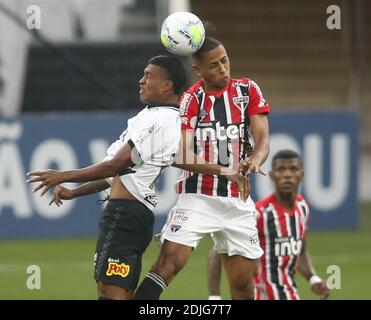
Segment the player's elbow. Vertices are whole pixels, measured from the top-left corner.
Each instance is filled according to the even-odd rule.
[[[111,178],[112,177],[113,177],[120,174],[123,170],[129,167],[131,163],[131,159],[130,158],[126,159],[127,158],[123,159],[114,158],[106,162],[107,170],[107,172]]]

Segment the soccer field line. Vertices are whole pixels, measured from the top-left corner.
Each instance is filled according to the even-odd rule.
[[[67,262],[55,261],[57,262],[49,261],[35,261],[31,262],[20,262],[16,263],[12,262],[0,262],[0,272],[3,273],[26,272],[27,267],[31,265],[38,265],[41,269],[45,268],[49,269],[50,268],[62,268],[65,270],[79,270],[86,271],[93,270],[94,266],[92,261],[77,261]],[[365,254],[339,254],[317,255],[311,255],[312,258],[315,263],[330,263],[349,264],[362,262],[366,263],[371,262],[371,254]]]
[[[12,263],[3,263],[5,262],[0,263],[0,272],[6,272],[10,273],[15,272],[22,272],[22,271],[26,272],[27,267],[31,265],[37,265],[41,268],[62,268],[66,270],[70,269],[75,270],[93,270],[94,266],[93,267],[93,262],[85,261],[87,262],[71,262],[63,263],[59,262],[41,261],[35,261],[31,263],[26,262]]]
[[[342,264],[358,262],[371,262],[371,255],[369,254],[328,254],[326,255],[311,255],[313,261],[316,262],[322,263],[331,261],[333,263],[342,263]]]

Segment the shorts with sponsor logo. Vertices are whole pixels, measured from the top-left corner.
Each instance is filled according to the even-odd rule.
[[[234,197],[229,197],[211,196],[196,194],[179,194],[177,202],[170,212],[167,221],[158,237],[162,243],[165,239],[174,242],[190,246],[195,248],[199,242],[205,235],[210,234],[215,244],[214,249],[220,253],[225,253],[230,256],[235,255],[239,255],[251,259],[256,259],[262,256],[263,252],[259,244],[258,232],[256,227],[255,206],[250,197],[244,202],[238,198]]]
[[[96,251],[94,259],[95,271],[94,278],[99,281],[117,286],[124,289],[134,289],[137,287],[142,267],[142,256],[151,241],[153,233],[154,215],[147,207],[138,201],[132,200],[109,200],[109,201],[99,221],[99,237],[97,241]]]

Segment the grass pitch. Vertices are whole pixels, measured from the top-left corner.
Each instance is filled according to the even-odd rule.
[[[95,283],[93,279],[93,256],[95,248],[95,239],[89,238],[80,239],[7,241],[0,241],[0,299],[97,299]],[[359,231],[313,232],[308,234],[307,245],[315,267],[320,276],[326,279],[330,274],[326,272],[328,267],[334,265],[340,267],[341,275],[341,289],[334,289],[331,294],[331,299],[371,299],[371,251],[369,247],[371,242],[370,222],[371,218],[371,204],[361,206],[362,213]],[[185,267],[162,295],[162,299],[207,299],[206,257],[208,251],[212,245],[210,238],[206,238],[200,244]],[[40,267],[41,273],[41,289],[27,289],[27,279],[33,275],[26,273],[29,265],[36,265]],[[159,249],[153,242],[144,256],[142,277],[146,273],[158,255]],[[297,280],[302,299],[318,299],[310,291],[307,283],[298,273]],[[224,299],[230,299],[225,278],[223,276],[221,292]]]

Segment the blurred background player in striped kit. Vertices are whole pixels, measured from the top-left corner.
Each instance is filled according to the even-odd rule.
[[[299,186],[304,177],[304,172],[302,168],[302,160],[298,153],[290,150],[281,150],[274,155],[272,159],[271,170],[269,174],[275,186],[274,193],[256,203],[257,222],[260,244],[265,253],[260,259],[257,272],[254,277],[255,291],[255,300],[296,300],[300,299],[295,279],[296,269],[308,280],[312,292],[319,295],[321,299],[327,299],[330,292],[326,284],[316,273],[306,246],[305,238],[308,231],[309,209],[306,201],[298,192]],[[208,277],[209,299],[221,299],[220,294],[221,261],[219,254],[211,250],[208,257]]]

